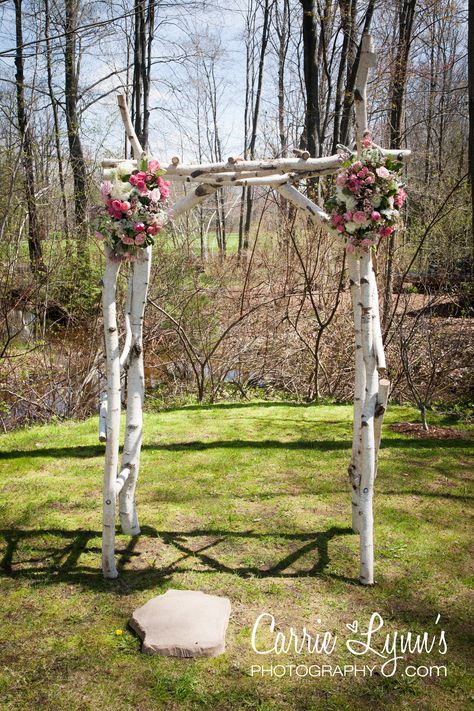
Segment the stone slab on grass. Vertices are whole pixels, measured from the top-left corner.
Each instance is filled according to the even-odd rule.
[[[143,641],[142,651],[145,653],[179,657],[213,657],[225,652],[225,637],[232,605],[228,598],[211,595],[198,591],[178,590],[170,589],[165,594],[154,597],[143,606],[135,610],[129,624]]]

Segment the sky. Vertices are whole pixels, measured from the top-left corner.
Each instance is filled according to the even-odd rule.
[[[182,62],[166,63],[170,57],[177,56],[181,59],[189,54],[192,34],[210,43],[214,37],[222,46],[222,55],[216,64],[220,95],[219,108],[219,127],[225,155],[233,155],[242,152],[245,85],[245,70],[244,17],[237,1],[227,8],[225,0],[217,0],[206,12],[201,9],[169,10],[157,7],[158,28],[154,46],[154,59],[164,62],[154,66],[150,103],[152,111],[150,121],[150,152],[164,163],[177,154],[184,162],[195,159],[196,151],[192,138],[196,130],[187,117],[195,111],[194,89],[186,79],[186,72]],[[82,133],[84,145],[91,158],[98,159],[102,155],[123,155],[123,134],[114,91],[83,113]],[[84,42],[85,49],[81,64],[81,87],[97,82],[114,68],[125,66],[123,53],[118,51],[117,32],[121,27],[116,27],[108,37],[102,28]],[[0,2],[0,53],[15,46],[13,1]],[[46,45],[40,44],[26,49],[25,69],[28,81],[32,82],[34,74],[37,87],[45,84],[45,73],[41,53]],[[0,56],[0,86],[13,90],[14,56]],[[54,82],[59,91],[63,84],[63,68],[59,48],[54,65],[55,73]],[[98,95],[117,87],[117,77],[110,77],[94,88]],[[32,21],[30,13],[26,13],[24,21],[24,43],[36,37],[28,28]],[[36,93],[37,106],[41,106],[47,99]]]

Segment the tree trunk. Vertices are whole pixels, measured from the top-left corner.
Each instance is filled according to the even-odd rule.
[[[469,0],[468,40],[468,62],[469,106],[469,171],[471,194],[471,207],[472,223],[471,227],[472,235],[472,255],[474,260],[474,0]]]
[[[427,420],[426,406],[421,404],[420,408],[423,430],[427,432],[429,431]]]
[[[22,16],[22,0],[15,0],[16,53],[15,53],[17,113],[19,130],[22,143],[22,162],[24,174],[24,186],[28,216],[28,241],[30,265],[33,273],[43,269],[41,240],[45,237],[38,213],[35,194],[35,175],[33,157],[33,142],[32,129],[27,117],[25,104],[24,81],[23,39]]]
[[[315,0],[301,0],[303,12],[302,28],[304,61],[303,65],[304,73],[305,97],[306,102],[304,131],[300,143],[300,147],[308,150],[311,156],[315,157],[319,155],[320,137],[319,81],[319,70],[317,54],[318,44],[318,31],[317,27],[318,9]]]
[[[361,53],[361,43],[356,50],[356,44],[357,40],[356,33],[356,5],[355,7],[356,0],[352,0],[350,11],[350,23],[347,31],[350,33],[348,51],[347,70],[346,85],[342,110],[340,130],[339,134],[341,143],[345,144],[349,143],[351,131],[351,123],[353,114],[354,96],[354,92]],[[375,0],[369,0],[365,14],[362,35],[369,33],[371,23],[375,4]]]
[[[389,119],[390,148],[400,148],[402,141],[402,133],[404,122],[404,108],[407,79],[408,59],[412,38],[414,17],[416,5],[416,0],[399,0],[398,31],[397,47],[395,57],[391,88],[391,95]],[[395,233],[387,240],[387,253],[382,324],[386,327],[390,321],[392,305],[394,263],[394,257],[396,249],[396,238]]]
[[[53,114],[54,132],[54,137],[58,167],[58,172],[64,223],[64,236],[68,246],[67,249],[69,253],[69,242],[70,236],[68,214],[63,161],[60,137],[60,127],[58,109],[58,103],[54,91],[52,69],[52,59],[50,37],[50,17],[49,0],[44,0],[45,14],[45,27],[46,51],[46,63],[48,90]]]
[[[80,262],[88,264],[88,249],[87,240],[88,234],[87,211],[87,170],[80,135],[78,108],[78,60],[76,42],[76,34],[79,4],[79,0],[65,0],[66,19],[65,30],[66,34],[65,45],[65,97],[66,117],[71,165],[74,185],[74,207],[77,244],[77,255]]]
[[[251,161],[255,158],[255,154],[258,126],[263,85],[263,73],[269,34],[271,5],[269,0],[264,0],[263,19],[262,33],[257,75],[257,82],[253,108],[251,129],[249,147],[249,155]],[[252,216],[253,202],[253,193],[252,188],[248,188],[246,195],[246,208],[243,235],[243,249],[244,253],[248,250],[250,229]]]

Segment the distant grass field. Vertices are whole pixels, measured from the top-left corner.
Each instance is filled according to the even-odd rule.
[[[0,708],[10,711],[34,709],[57,711],[112,709],[132,711],[208,709],[278,711],[412,709],[439,711],[468,709],[473,696],[468,667],[470,636],[469,506],[472,499],[472,433],[459,440],[415,440],[389,430],[389,423],[416,418],[413,410],[391,407],[385,423],[375,504],[376,528],[376,587],[363,589],[358,583],[358,539],[350,530],[350,496],[345,474],[350,448],[351,408],[342,406],[303,406],[272,403],[181,408],[147,416],[138,501],[142,535],[136,539],[118,536],[120,579],[104,582],[100,570],[100,519],[103,446],[97,443],[95,419],[27,429],[0,437],[0,589]],[[139,641],[126,627],[133,608],[171,587],[193,589],[229,596],[233,607],[225,654],[215,659],[184,660],[141,655]],[[355,663],[342,644],[349,633],[346,625],[357,619],[363,628],[375,610],[384,618],[387,632],[436,633],[435,618],[446,631],[448,654],[408,654],[395,676],[276,677],[251,675],[251,665],[347,665]],[[251,630],[258,615],[266,610],[275,616],[279,630],[330,630],[339,640],[333,656],[256,654],[251,647]],[[407,665],[447,665],[447,677],[405,675]],[[359,666],[381,661],[372,654],[355,660]],[[268,632],[258,643],[268,643]]]

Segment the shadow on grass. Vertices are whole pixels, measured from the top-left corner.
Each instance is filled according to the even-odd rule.
[[[199,410],[204,410],[208,411],[215,410],[239,409],[283,407],[288,408],[307,408],[312,406],[317,407],[322,407],[316,403],[307,403],[284,401],[254,401],[248,402],[244,401],[242,402],[229,402],[209,404],[200,404],[186,405],[171,407],[166,407],[156,411],[159,412],[181,412]],[[331,407],[336,406],[331,403]]]
[[[115,582],[119,592],[129,593],[131,589],[147,589],[164,583],[176,574],[195,572],[200,574],[222,573],[246,579],[259,578],[295,578],[324,576],[355,584],[358,580],[331,573],[327,570],[330,563],[329,548],[330,541],[353,533],[351,528],[333,526],[324,531],[312,533],[258,533],[251,531],[238,532],[216,529],[197,529],[189,531],[160,531],[148,526],[143,526],[141,535],[131,538],[125,548],[117,546],[118,567],[122,576]],[[0,531],[0,536],[5,542],[4,554],[0,564],[0,574],[13,579],[27,579],[36,584],[74,583],[106,592],[115,581],[104,581],[99,568],[81,564],[80,559],[83,554],[100,556],[99,545],[91,545],[92,540],[101,538],[101,532],[92,530],[39,529],[35,530],[12,529]],[[210,550],[229,539],[241,539],[244,543],[252,540],[263,541],[273,538],[286,542],[288,550],[281,559],[267,566],[238,565],[234,567],[219,560],[218,553],[211,555]],[[143,567],[148,558],[137,548],[145,539],[156,539],[164,551],[164,546],[171,546],[178,555],[174,561],[161,568],[154,565]],[[309,569],[294,570],[301,557],[313,552],[317,554],[316,561]],[[207,538],[206,542],[192,545],[195,538]],[[194,558],[197,565],[189,564]],[[51,546],[50,538],[56,539]]]
[[[232,440],[196,441],[160,443],[151,442],[142,446],[142,451],[184,452],[201,451],[206,451],[218,449],[274,449],[297,450],[313,450],[325,452],[351,449],[352,444],[349,439],[305,439],[286,441],[270,439],[260,440],[247,440],[236,439]],[[72,447],[40,447],[29,450],[16,450],[0,451],[0,460],[11,460],[21,458],[49,457],[56,458],[93,458],[103,456],[105,451],[105,445],[83,445]],[[463,448],[471,444],[470,440],[458,439],[454,440],[426,439],[421,440],[411,438],[396,437],[382,439],[381,447],[388,449],[412,449],[416,450],[449,449]]]

